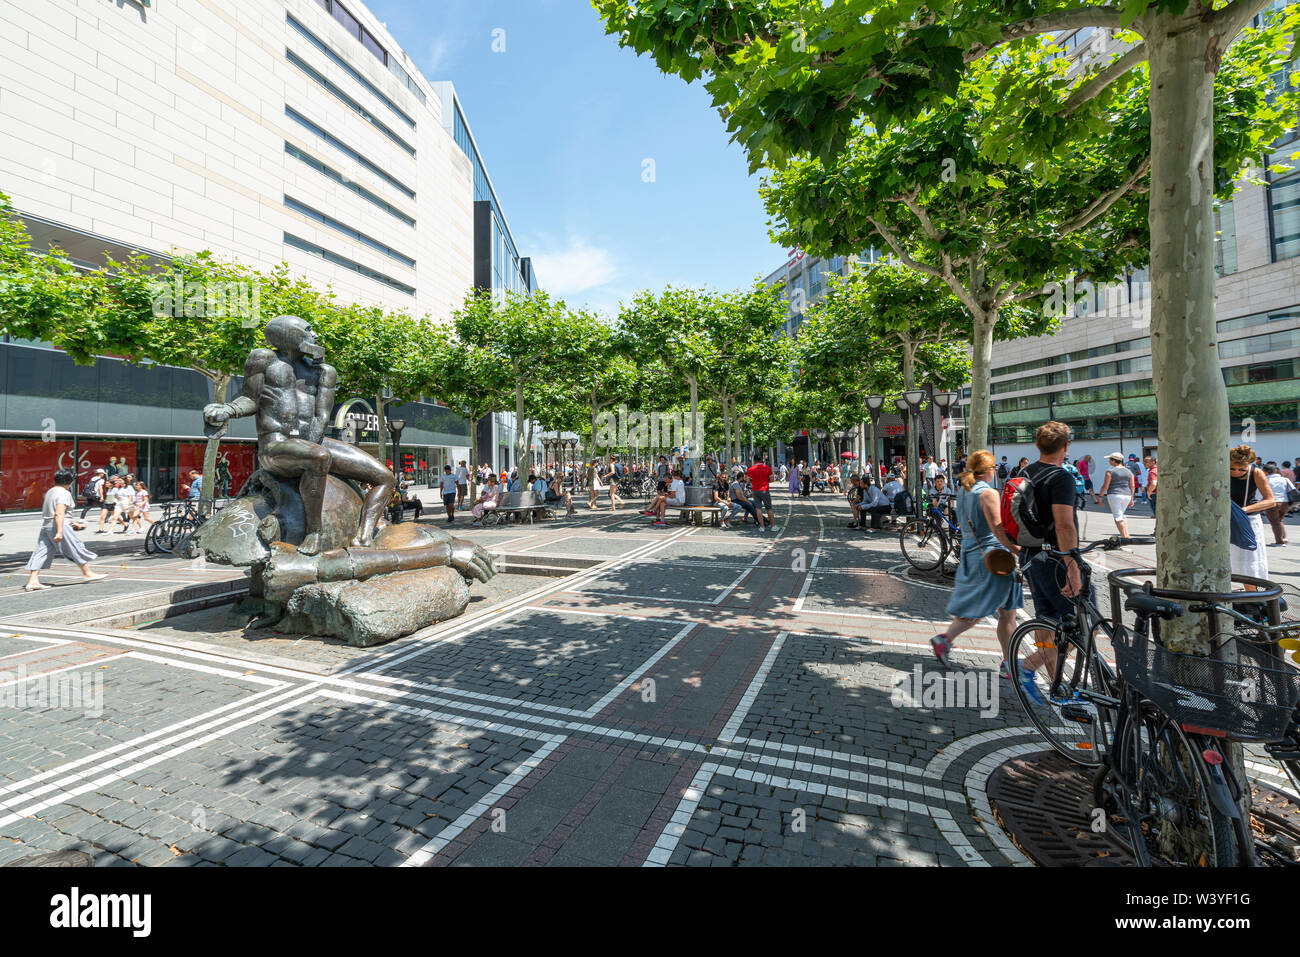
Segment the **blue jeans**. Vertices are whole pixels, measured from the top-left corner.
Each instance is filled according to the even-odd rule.
[[[753,504],[747,501],[739,501],[733,500],[732,505],[732,519],[734,520],[741,514],[747,514],[753,518],[756,524],[761,525],[762,522]]]

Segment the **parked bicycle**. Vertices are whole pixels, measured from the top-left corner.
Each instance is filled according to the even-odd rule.
[[[1280,621],[1279,588],[1261,580],[1234,576],[1234,581],[1258,585],[1259,591],[1206,594],[1157,591],[1138,579],[1150,571],[1131,569],[1110,574],[1112,600],[1137,614],[1133,629],[1117,624],[1114,647],[1120,689],[1113,742],[1093,784],[1095,805],[1122,823],[1138,864],[1164,863],[1200,866],[1249,866],[1267,857],[1274,863],[1298,865],[1295,829],[1261,827],[1257,832],[1240,808],[1246,783],[1232,766],[1227,742],[1259,745],[1283,770],[1294,788],[1300,783],[1300,671],[1285,660],[1285,652],[1300,649],[1300,623]],[[1188,613],[1205,615],[1212,639],[1210,657],[1173,652],[1160,643],[1160,624]],[[1232,605],[1254,605],[1259,617],[1243,613]]]
[[[960,561],[961,531],[939,507],[929,504],[921,517],[907,521],[900,532],[900,546],[906,560],[919,571],[931,572],[950,564],[954,566]]]

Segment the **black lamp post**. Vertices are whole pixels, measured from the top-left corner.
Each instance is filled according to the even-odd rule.
[[[866,457],[872,462],[872,480],[873,484],[879,484],[880,477],[879,464],[876,460],[877,446],[876,425],[885,402],[885,397],[877,395],[868,395],[865,401],[870,417],[871,445],[870,454]]]
[[[925,397],[925,391],[914,389],[905,392],[894,401],[897,409],[906,416],[906,428],[907,452],[906,461],[913,493],[914,508],[920,507],[919,461],[918,450],[916,445],[915,414],[920,409]]]
[[[393,440],[394,474],[398,481],[398,505],[393,517],[394,524],[401,523],[404,515],[403,500],[400,488],[400,484],[404,473],[401,464],[401,448],[400,444],[401,434],[406,424],[403,419],[387,418],[387,427]]]
[[[937,392],[933,394],[932,399],[942,418],[950,419],[950,409],[959,396],[956,392]],[[951,469],[951,453],[948,447],[948,443],[945,438],[943,445],[944,460]],[[943,426],[941,421],[940,426],[942,431]]]

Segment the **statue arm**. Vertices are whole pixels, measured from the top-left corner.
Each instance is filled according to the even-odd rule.
[[[330,414],[333,409],[337,383],[337,373],[334,367],[325,364],[322,368],[319,386],[316,397],[316,406],[314,412],[312,425],[314,435],[323,435],[329,419]]]
[[[204,419],[218,424],[230,419],[246,417],[255,414],[258,408],[258,399],[263,387],[266,369],[275,358],[275,353],[268,349],[255,349],[250,354],[245,364],[243,388],[241,394],[230,403],[214,403],[204,407]]]

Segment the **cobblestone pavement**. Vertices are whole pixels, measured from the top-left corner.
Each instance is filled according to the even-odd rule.
[[[926,641],[943,617],[947,588],[907,576],[895,537],[845,529],[846,509],[838,496],[791,501],[779,495],[777,533],[678,525],[657,529],[635,511],[586,513],[566,522],[457,531],[504,555],[568,555],[600,562],[566,578],[536,578],[536,586],[449,623],[361,655],[328,672],[272,664],[229,644],[207,651],[139,633],[34,622],[19,599],[6,598],[0,633],[0,865],[42,851],[80,848],[99,865],[794,865],[1026,865],[993,820],[983,788],[989,771],[1009,756],[1041,748],[995,670],[999,655],[989,621],[963,638],[952,675],[937,677]],[[181,563],[123,565],[118,588],[189,578]]]

